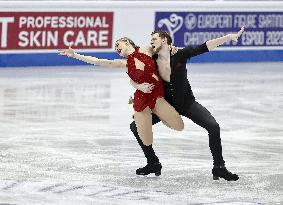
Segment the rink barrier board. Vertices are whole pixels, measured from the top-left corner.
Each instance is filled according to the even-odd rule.
[[[27,2],[19,2],[11,1],[0,4],[0,67],[41,66],[84,65],[85,63],[72,59],[57,55],[56,50],[60,48],[66,48],[69,42],[74,40],[81,30],[85,32],[92,32],[90,36],[102,34],[94,47],[87,45],[74,46],[75,50],[81,53],[107,59],[120,58],[113,51],[115,40],[123,36],[130,36],[139,46],[149,45],[151,32],[156,29],[167,29],[170,33],[176,46],[181,47],[188,45],[197,45],[203,42],[207,38],[237,31],[245,20],[248,25],[243,37],[237,44],[228,43],[207,54],[200,55],[191,59],[191,63],[214,62],[262,62],[266,61],[273,62],[283,61],[283,2],[198,2],[191,1],[159,2],[155,1],[151,2],[142,1],[136,2],[123,1],[117,2],[67,2]],[[26,17],[35,18],[42,15],[61,18],[92,17],[96,20],[100,18],[94,32],[89,28],[68,27],[56,28],[50,24],[43,28],[37,26],[29,28],[24,22]],[[50,32],[49,41],[55,44],[48,47],[44,47],[47,41],[30,42],[29,36],[36,35],[36,31]],[[269,22],[261,19],[273,16],[277,16]],[[212,19],[222,18],[220,23],[213,24]],[[265,27],[259,27],[260,23],[270,23]],[[204,18],[212,23],[205,23]],[[275,39],[270,38],[275,33]],[[226,16],[228,20],[222,20]]]
[[[189,63],[199,63],[234,62],[278,62],[282,61],[283,51],[279,50],[275,51],[269,50],[262,51],[246,50],[242,50],[240,51],[214,51],[200,55],[190,59]],[[0,67],[17,67],[21,66],[25,67],[32,66],[50,66],[83,65],[88,65],[88,64],[78,60],[64,57],[59,55],[55,53],[31,53],[27,54],[4,54],[0,55]],[[80,53],[86,55],[95,56],[99,58],[113,59],[120,58],[117,54],[112,52],[106,53]]]

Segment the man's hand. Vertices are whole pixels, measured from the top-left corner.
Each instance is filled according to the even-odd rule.
[[[169,54],[174,55],[177,53],[178,49],[177,47],[170,45],[169,48],[171,51],[172,52]]]
[[[233,41],[237,42],[239,37],[241,36],[244,31],[244,27],[242,27],[240,31],[238,33],[234,34],[228,34],[230,39]]]
[[[138,84],[138,88],[136,88],[144,93],[151,93],[154,87],[154,84],[144,83],[140,84]]]
[[[75,53],[73,49],[72,49],[70,45],[68,49],[61,49],[57,51],[59,51],[59,55],[64,55],[70,57],[74,57]]]
[[[221,45],[223,45],[226,41],[231,40],[237,42],[238,40],[238,39],[244,31],[244,27],[242,27],[240,31],[238,33],[232,34],[228,34],[226,35],[215,39],[209,40],[206,42],[206,45],[209,51],[210,51]]]

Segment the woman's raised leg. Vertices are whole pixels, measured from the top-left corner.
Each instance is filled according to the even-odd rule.
[[[171,128],[178,131],[182,131],[184,128],[184,124],[182,119],[178,112],[176,111],[174,107],[173,107],[163,98],[157,98],[155,106],[153,110],[152,110],[160,119],[164,124],[170,128]]]

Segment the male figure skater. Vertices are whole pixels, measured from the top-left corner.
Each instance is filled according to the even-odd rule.
[[[207,109],[197,102],[194,96],[189,82],[187,78],[186,62],[192,57],[208,52],[230,40],[237,41],[240,36],[243,32],[245,28],[241,28],[239,32],[235,34],[229,34],[222,37],[210,40],[201,45],[194,48],[190,47],[186,47],[177,51],[175,55],[170,56],[170,47],[172,40],[169,34],[165,31],[154,31],[151,35],[151,45],[153,50],[156,54],[154,57],[158,65],[159,73],[164,83],[165,99],[178,111],[180,115],[184,116],[190,119],[195,123],[208,131],[210,152],[211,151],[213,159],[213,167],[212,172],[214,180],[218,180],[219,177],[229,181],[235,181],[239,179],[238,175],[233,174],[226,169],[222,154],[222,150],[219,125],[211,114]],[[136,126],[134,121],[130,124],[130,128],[142,149],[147,159],[147,165],[144,167],[136,170],[136,175],[147,175],[151,173],[161,173],[162,166],[151,145],[147,146],[144,145],[139,137]],[[131,82],[134,87],[144,92],[151,92],[153,84],[137,84]],[[152,119],[152,125],[161,121],[157,116],[153,114]]]

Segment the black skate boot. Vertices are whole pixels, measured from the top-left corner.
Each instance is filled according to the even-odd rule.
[[[153,173],[157,176],[160,176],[161,175],[161,171],[162,167],[161,163],[157,162],[152,164],[148,163],[145,167],[137,169],[136,172],[137,175],[147,175],[151,173]]]
[[[213,178],[213,180],[219,180],[219,178],[222,178],[228,181],[237,181],[239,178],[237,174],[233,174],[227,170],[225,166],[221,167],[222,166],[218,167],[214,167],[212,170]]]

